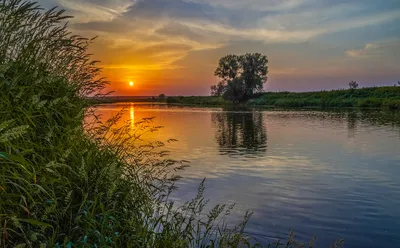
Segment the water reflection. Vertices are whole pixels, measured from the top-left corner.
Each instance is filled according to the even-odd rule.
[[[267,136],[266,127],[264,123],[262,112],[238,111],[231,111],[227,110],[222,112],[215,112],[211,114],[211,119],[216,129],[215,137],[220,149],[221,154],[236,155],[243,156],[241,155],[254,156],[264,156],[267,150]]]
[[[172,151],[173,159],[182,159],[191,161],[191,166],[184,171],[179,172],[183,179],[177,182],[179,189],[172,197],[181,204],[196,195],[199,182],[206,177],[206,198],[213,199],[210,205],[221,203],[236,203],[236,211],[230,217],[235,221],[241,221],[244,211],[249,210],[255,212],[248,225],[247,231],[256,237],[260,242],[265,244],[277,238],[284,239],[292,227],[296,232],[296,238],[305,241],[314,235],[318,236],[316,247],[328,247],[331,242],[344,237],[347,247],[366,248],[371,247],[393,247],[400,243],[400,212],[397,208],[400,204],[400,131],[400,112],[383,111],[331,110],[327,111],[311,110],[240,110],[159,105],[159,104],[120,103],[99,106],[97,113],[105,120],[126,109],[121,118],[121,124],[131,121],[154,116],[153,124],[165,126],[163,130],[143,136],[143,141],[162,141],[173,137],[180,142],[168,144],[167,149]]]
[[[132,130],[135,126],[135,124],[134,126],[135,120],[134,107],[134,103],[130,103],[130,109],[129,107],[130,115],[130,124]]]

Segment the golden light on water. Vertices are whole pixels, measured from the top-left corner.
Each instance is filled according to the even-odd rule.
[[[130,103],[130,120],[131,128],[134,128],[135,119],[134,110],[134,104],[132,103]]]

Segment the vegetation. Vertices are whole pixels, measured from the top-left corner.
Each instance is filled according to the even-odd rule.
[[[186,162],[167,159],[168,152],[162,150],[165,143],[159,142],[144,144],[139,139],[148,132],[155,132],[161,127],[152,127],[150,118],[134,124],[134,131],[129,123],[122,127],[115,128],[119,115],[101,124],[90,105],[91,103],[86,97],[104,88],[106,82],[99,75],[100,71],[86,50],[92,40],[69,34],[63,12],[55,9],[44,12],[36,4],[19,0],[0,1],[0,171],[0,247],[238,247],[256,245],[243,229],[252,214],[245,214],[243,222],[236,226],[228,226],[225,221],[234,206],[218,205],[205,214],[207,201],[203,199],[204,181],[199,186],[198,194],[190,201],[178,207],[168,198],[175,189],[174,182],[180,178],[173,173],[187,166]],[[273,244],[269,247],[298,247],[291,232],[287,242]]]
[[[258,53],[251,54],[247,53],[248,54],[237,56],[239,55],[228,55],[220,59],[219,64],[215,72],[215,76],[218,76],[221,80],[217,85],[211,86],[211,96],[223,96],[224,100],[229,100],[233,102],[241,102],[250,98],[257,92],[262,92],[263,85],[267,80],[268,67],[267,64],[268,62],[267,57]]]
[[[230,101],[225,100],[221,97],[207,96],[192,96],[186,97],[182,96],[179,96],[175,97],[168,97],[167,99],[167,103],[170,104],[174,104],[195,105],[216,106],[226,105],[230,105],[233,103]]]
[[[397,87],[370,87],[372,88],[367,88],[343,90],[321,91],[317,92],[303,92],[299,93],[289,92],[274,93],[270,92],[261,94],[255,98],[250,100],[247,104],[254,105],[265,105],[279,107],[318,107],[322,108],[337,107],[349,107],[372,108],[377,108],[400,109],[400,89]]]
[[[254,94],[252,98],[246,101],[244,105],[251,106],[264,106],[275,107],[296,108],[305,107],[328,108],[344,107],[353,108],[373,108],[400,109],[400,88],[386,86],[384,87],[377,87],[343,90],[322,91],[312,92],[269,92]],[[167,99],[168,103],[190,104],[203,105],[228,105],[231,103],[225,100],[221,97],[172,97]]]

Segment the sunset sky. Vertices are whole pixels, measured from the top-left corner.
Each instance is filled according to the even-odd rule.
[[[210,86],[219,80],[212,75],[220,57],[230,53],[241,54],[248,52],[258,52],[267,55],[269,60],[269,79],[264,88],[271,91],[284,90],[299,91],[342,88],[346,88],[350,80],[356,80],[361,86],[392,85],[400,80],[400,0],[394,0],[247,0],[39,0],[39,4],[46,8],[58,6],[67,10],[67,14],[76,17],[70,21],[71,31],[88,37],[99,36],[90,51],[96,60],[102,60],[103,73],[110,82],[109,90],[115,91],[113,95],[130,95],[149,96],[164,93],[168,95],[209,95]],[[132,81],[134,86],[128,85]]]

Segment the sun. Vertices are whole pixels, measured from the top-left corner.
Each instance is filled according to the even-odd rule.
[[[130,85],[132,87],[134,84],[133,80],[132,82],[131,80],[129,83],[129,87]]]

